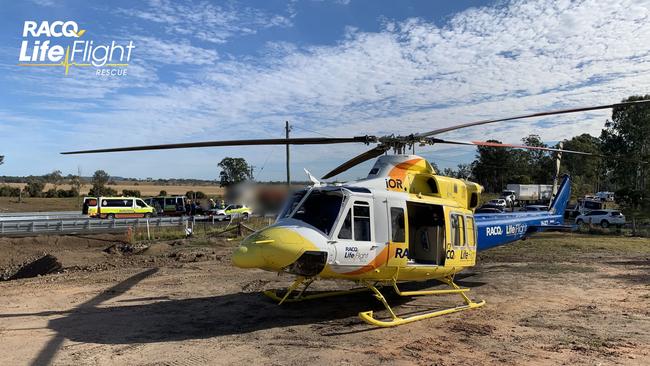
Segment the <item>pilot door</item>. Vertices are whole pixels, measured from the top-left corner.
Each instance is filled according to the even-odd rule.
[[[337,231],[331,242],[336,245],[336,259],[333,265],[351,268],[368,265],[372,261],[379,255],[380,249],[374,240],[374,217],[371,199],[364,199],[356,197],[350,197]]]

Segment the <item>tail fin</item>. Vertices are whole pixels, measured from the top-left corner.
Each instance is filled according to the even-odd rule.
[[[571,181],[569,175],[565,174],[556,194],[551,203],[550,207],[550,211],[552,211],[556,214],[563,215],[570,199],[571,195]]]

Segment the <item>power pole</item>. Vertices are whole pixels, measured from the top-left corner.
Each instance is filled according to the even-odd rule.
[[[287,187],[289,190],[291,185],[290,170],[290,147],[288,143],[286,145],[286,179]],[[291,128],[288,121],[285,121],[285,135],[287,140],[289,139],[289,135],[291,130]]]

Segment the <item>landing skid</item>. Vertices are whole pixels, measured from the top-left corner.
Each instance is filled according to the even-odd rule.
[[[376,319],[372,311],[360,312],[359,317],[369,324],[381,327],[390,327],[409,323],[448,314],[480,307],[484,305],[486,301],[474,302],[464,293],[469,292],[470,288],[460,288],[450,276],[439,280],[450,286],[450,289],[440,290],[408,291],[401,291],[398,287],[395,279],[391,280],[394,291],[400,296],[415,296],[434,295],[457,294],[461,295],[465,303],[465,305],[439,310],[404,318],[398,316],[392,309],[383,295],[379,290],[376,283],[372,283],[364,281],[361,282],[365,287],[348,290],[324,292],[310,295],[305,294],[307,289],[315,279],[311,278],[298,277],[287,289],[285,293],[280,296],[276,290],[270,290],[264,291],[265,295],[281,304],[285,302],[295,302],[344,295],[366,291],[372,291],[377,299],[381,301],[392,317],[392,320],[385,321]],[[303,283],[304,287],[296,296],[291,296]]]
[[[325,298],[350,294],[368,291],[368,287],[357,288],[349,290],[323,292],[315,294],[311,294],[307,295],[306,292],[307,288],[314,282],[314,279],[309,279],[307,280],[303,277],[298,277],[293,284],[289,286],[283,295],[279,295],[277,290],[270,290],[264,291],[264,295],[276,301],[280,305],[286,302],[298,302],[308,300]],[[304,287],[296,296],[291,296],[294,291],[300,287],[304,282]]]
[[[385,298],[375,285],[370,283],[364,283],[368,289],[374,292],[376,298],[381,301],[392,317],[392,320],[384,321],[374,318],[373,311],[360,312],[359,317],[369,324],[381,327],[390,327],[409,323],[465,310],[481,307],[485,304],[484,300],[478,303],[471,300],[465,293],[469,291],[469,288],[461,288],[453,282],[451,276],[440,280],[453,288],[444,290],[410,291],[400,291],[397,285],[396,280],[392,280],[392,285],[396,293],[400,296],[412,296],[435,295],[452,294],[456,293],[461,295],[466,304],[461,306],[454,307],[431,312],[404,318],[397,316],[387,302]]]

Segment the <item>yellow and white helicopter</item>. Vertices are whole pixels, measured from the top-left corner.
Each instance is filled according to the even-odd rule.
[[[478,121],[406,136],[360,136],[348,138],[301,138],[217,141],[115,148],[67,152],[62,154],[98,153],[219,146],[360,143],[377,143],[376,147],[344,163],[323,177],[328,179],[362,162],[375,158],[376,162],[365,179],[343,184],[324,184],[308,173],[313,185],[292,194],[274,224],[254,233],[243,240],[232,256],[233,265],[243,268],[256,268],[295,275],[296,279],[283,294],[271,290],[264,293],[280,303],[320,298],[370,290],[390,313],[390,320],[377,320],[371,311],[359,312],[360,319],[377,326],[393,326],[482,306],[486,301],[475,302],[467,296],[468,289],[459,287],[454,281],[454,274],[475,265],[478,251],[515,241],[539,231],[571,229],[563,224],[563,214],[570,196],[570,181],[567,175],[560,185],[547,211],[519,212],[495,214],[474,214],[483,188],[475,183],[438,175],[424,158],[403,153],[416,145],[431,145],[439,143],[532,149],[590,155],[584,152],[476,141],[453,141],[432,137],[453,130],[503,121],[611,108],[630,108],[650,101],[644,100],[591,107],[551,111],[498,119]],[[459,294],[465,305],[400,318],[393,310],[380,290],[380,285],[390,285],[399,296]],[[353,281],[363,285],[359,289],[310,294],[305,290],[320,277]],[[449,289],[414,291],[401,291],[398,286],[401,281],[438,280],[448,285]],[[383,155],[392,149],[396,155]]]

